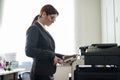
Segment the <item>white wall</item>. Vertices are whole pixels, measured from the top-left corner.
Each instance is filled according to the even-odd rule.
[[[81,45],[88,45],[94,43],[100,43],[101,41],[101,11],[100,13],[101,9],[100,4],[100,0],[75,0],[75,37],[76,47],[79,47]]]
[[[74,4],[75,6],[75,39],[76,53],[78,53],[78,50],[81,45],[88,45],[94,43],[100,43],[101,41],[101,14],[100,10],[101,10],[100,6],[101,8],[100,4],[100,0],[75,0]],[[71,67],[58,67],[57,71],[55,75],[55,79],[58,80],[68,80],[68,75],[71,71]],[[73,64],[73,68],[72,75],[74,75],[73,71],[74,71],[76,64],[85,64],[82,62],[84,62],[83,60],[79,60]],[[72,79],[74,80],[74,78]]]
[[[59,15],[56,20],[54,24],[47,28],[48,30],[51,34],[55,41],[56,45],[56,51],[57,53],[66,54],[74,54],[75,50],[74,49],[74,13],[74,0],[59,0],[60,1],[52,0],[53,1],[47,0],[17,0],[19,1],[13,0],[4,0],[3,15],[2,26],[1,24],[0,31],[0,53],[9,53],[13,52],[17,53],[17,60],[22,61],[20,62],[30,60],[28,59],[30,58],[26,57],[24,49],[25,47],[25,43],[26,31],[29,26],[30,26],[33,19],[38,13],[39,15],[40,8],[45,4],[51,4],[59,11]],[[68,2],[69,1],[69,4],[65,4]],[[29,4],[25,5],[29,2]],[[22,57],[19,57],[20,56]],[[23,59],[24,58],[26,59]]]
[[[74,5],[75,6],[74,9],[75,9],[75,21],[73,20],[74,18],[70,12],[71,12],[71,10],[73,10],[73,8],[72,7],[70,7],[72,9],[68,10],[69,7],[66,7],[65,10],[67,13],[64,13],[64,11],[62,10],[62,7],[59,7],[59,5],[56,4],[53,5],[58,6],[57,8],[60,11],[60,14],[57,20],[54,25],[52,25],[51,29],[49,29],[51,33],[53,34],[53,36],[56,36],[54,37],[56,42],[56,51],[58,51],[59,52],[60,51],[60,53],[65,53],[65,54],[73,54],[74,51],[74,47],[76,49],[76,51],[78,51],[78,48],[80,45],[88,45],[93,43],[98,43],[101,42],[101,18],[100,17],[102,17],[100,16],[101,14],[100,13],[102,13],[100,12],[100,0],[76,0],[74,1]],[[13,3],[14,5],[11,6],[9,7],[5,7],[7,9],[4,11],[5,14],[4,15],[7,18],[3,19],[3,21],[6,21],[6,22],[4,22],[3,27],[2,28],[5,28],[8,27],[9,24],[11,27],[8,28],[6,29],[10,29],[8,31],[5,29],[7,32],[6,35],[2,37],[0,36],[2,40],[2,41],[4,41],[4,40],[9,40],[9,42],[8,41],[6,41],[6,44],[4,44],[4,42],[0,42],[1,44],[4,44],[4,46],[2,48],[6,47],[4,51],[7,51],[8,50],[9,51],[9,49],[11,49],[11,46],[10,46],[12,44],[15,45],[15,46],[18,45],[19,42],[16,42],[17,41],[25,41],[23,39],[25,39],[25,31],[23,33],[21,33],[21,30],[24,30],[22,28],[25,28],[25,30],[26,30],[29,25],[29,26],[34,16],[37,14],[37,12],[39,12],[39,10],[41,5],[39,6],[39,5],[35,5],[33,8],[34,10],[32,11],[32,14],[30,14],[31,9],[29,9],[29,7],[24,8],[22,11],[20,8],[24,6],[21,6],[21,7],[17,7],[19,9],[16,11],[16,8],[14,6],[18,4],[15,4],[15,2],[20,4],[18,6],[22,4],[22,5],[26,5],[26,3],[23,4],[23,3],[21,3],[22,1],[15,1],[15,0],[11,0],[14,1],[14,3]],[[12,34],[13,37],[15,35],[15,39],[11,38],[11,39],[8,38],[7,37],[5,38],[5,37],[8,34],[8,31],[9,31],[10,34]],[[21,43],[20,46],[23,46],[23,48],[19,48],[19,50],[18,49],[16,49],[16,47],[12,49],[15,49],[15,50],[19,51],[20,49],[22,49],[21,51],[23,51],[24,46]],[[16,20],[16,22],[12,21],[11,23],[9,19],[13,19]],[[11,31],[11,28],[14,27],[14,29],[17,29],[17,30]],[[27,12],[30,12],[27,14],[27,17],[24,12],[26,12],[27,9]],[[14,33],[16,32],[19,32],[16,36]],[[64,4],[62,3],[62,1],[60,1],[63,5],[66,5],[66,3],[64,3]],[[58,42],[62,42],[66,44],[62,44]],[[11,15],[13,15],[14,14],[15,17],[14,18]],[[62,26],[59,26],[58,23],[61,24]],[[58,32],[61,32],[59,34],[56,34],[56,32],[58,33]],[[21,13],[19,16],[15,14],[18,14]],[[13,42],[10,43],[10,40],[13,41]],[[16,13],[13,12],[12,11],[16,11]],[[22,35],[24,38],[21,38]],[[73,23],[75,23],[75,27]],[[68,25],[69,23],[71,26]],[[10,3],[12,3],[10,0]],[[28,5],[31,6],[31,4]],[[64,15],[65,17],[62,17]],[[36,3],[32,4],[33,5]],[[69,4],[67,4],[69,6]],[[21,12],[23,12],[22,14]],[[20,19],[22,19],[21,21]],[[69,20],[67,20],[68,18]],[[13,24],[15,25],[13,26]],[[44,2],[45,5],[45,2]],[[9,10],[12,10],[12,11]],[[8,45],[5,45],[8,44]],[[8,1],[9,2],[9,0]]]
[[[88,45],[94,43],[101,43],[102,38],[101,35],[101,7],[100,2],[101,4],[100,0],[75,0],[74,4],[75,6],[75,40],[76,52],[78,51],[78,47],[80,47],[82,45]],[[64,79],[60,79],[62,80],[66,80],[68,78],[67,73],[68,75],[69,71],[66,71],[67,74],[65,76],[64,74],[66,74],[62,72],[65,72],[65,69],[68,70],[69,70],[69,66],[68,68],[66,67],[59,67],[58,71],[55,73],[57,74],[56,77],[59,75],[60,75],[59,77],[61,77]],[[85,61],[81,60],[81,61],[79,60],[74,64],[73,65],[73,66],[75,70],[75,65],[78,64],[84,64],[83,62]],[[62,76],[64,75],[64,78]],[[60,74],[61,74],[63,75],[61,75]]]

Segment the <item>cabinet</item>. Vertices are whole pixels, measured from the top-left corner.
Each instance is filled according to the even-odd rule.
[[[5,75],[1,75],[0,77],[0,80],[17,80],[18,73],[16,73],[18,72],[9,74]]]
[[[101,0],[101,10],[102,22],[101,20],[102,24],[102,42],[112,43],[116,43],[120,44],[120,34],[119,36],[120,32],[119,29],[120,31],[120,19],[119,21],[120,17],[120,7],[119,3],[120,5],[120,0]]]

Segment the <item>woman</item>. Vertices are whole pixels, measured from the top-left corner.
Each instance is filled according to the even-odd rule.
[[[56,71],[56,65],[60,60],[66,58],[64,57],[68,57],[70,56],[55,53],[55,43],[53,39],[47,30],[46,31],[45,25],[48,26],[49,26],[53,23],[54,23],[55,20],[59,14],[58,12],[52,5],[48,4],[44,6],[43,6],[40,12],[40,14],[35,17],[33,21],[31,26],[28,29],[26,35],[27,36],[26,41],[26,47],[25,52],[26,50],[26,55],[33,58],[33,63],[31,71],[31,75],[30,76],[31,80],[54,80],[53,75]]]

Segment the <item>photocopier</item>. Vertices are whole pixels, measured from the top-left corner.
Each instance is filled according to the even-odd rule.
[[[100,44],[92,44],[89,46],[82,46],[79,48],[81,52],[81,55],[84,56],[84,65],[92,65],[89,67],[81,67],[78,65],[76,65],[76,69],[74,71],[74,80],[120,80],[120,46],[117,45],[119,44],[113,43],[104,43]]]

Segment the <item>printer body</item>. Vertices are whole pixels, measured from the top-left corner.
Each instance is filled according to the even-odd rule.
[[[84,65],[91,65],[91,67],[81,67],[78,65],[76,65],[76,70],[74,70],[74,80],[120,80],[120,47],[115,43],[111,43],[113,44],[92,44],[89,46],[83,46],[79,48],[81,52],[81,55],[84,56]]]

